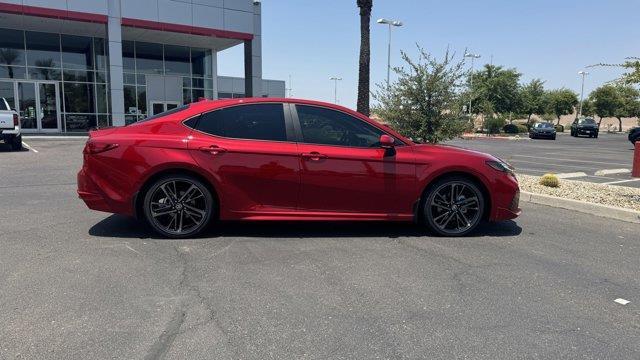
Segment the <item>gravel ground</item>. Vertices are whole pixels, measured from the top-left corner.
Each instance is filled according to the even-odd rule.
[[[560,186],[557,188],[546,187],[539,184],[540,177],[527,175],[518,174],[518,179],[520,184],[521,190],[529,192],[542,194],[606,205],[625,208],[640,211],[640,189],[616,186],[580,181],[560,179]]]

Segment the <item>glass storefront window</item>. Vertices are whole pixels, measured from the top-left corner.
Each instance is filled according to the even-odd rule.
[[[62,57],[62,68],[69,69],[90,70],[94,69],[93,54],[93,39],[89,37],[66,35],[61,35]]]
[[[153,43],[135,42],[136,62],[136,69],[138,73],[162,74],[164,73],[163,62],[163,45]]]
[[[87,131],[97,125],[96,120],[96,115],[90,114],[70,114],[68,113],[65,115],[66,131],[71,132]]]
[[[94,85],[90,83],[74,83],[64,82],[64,97],[65,111],[68,113],[95,113],[94,98]]]
[[[7,66],[0,66],[0,78],[20,79],[24,79],[26,75],[26,71],[25,67]]]
[[[28,66],[55,68],[60,67],[60,60],[61,56],[60,47],[60,38],[58,34],[35,32],[26,31],[26,36],[27,62]]]
[[[76,70],[71,70],[63,69],[63,77],[64,81],[79,82],[95,82],[94,77],[94,71]]]
[[[192,76],[203,77],[212,77],[212,54],[211,50],[191,48]]]
[[[124,96],[125,112],[129,114],[137,114],[138,110],[137,109],[137,101],[136,88],[135,86],[125,85],[124,88]]]
[[[108,107],[107,86],[105,85],[99,84],[97,85],[96,86],[96,92],[97,112],[100,113],[108,113]]]
[[[123,65],[124,71],[135,72],[135,43],[132,41],[123,41],[122,44]]]
[[[146,90],[146,86],[138,86],[137,88],[138,108],[140,113],[145,114],[147,113],[147,105]]]
[[[0,29],[0,64],[9,65],[25,65],[24,39],[24,35],[23,31],[6,29]]]
[[[61,73],[59,69],[51,68],[34,68],[29,68],[29,78],[36,80],[61,80]]]
[[[188,47],[169,45],[164,46],[165,73],[173,75],[190,75],[190,51]]]
[[[105,39],[99,38],[94,38],[94,48],[95,58],[95,69],[98,70],[106,71],[108,66],[108,58],[106,48],[107,43]]]

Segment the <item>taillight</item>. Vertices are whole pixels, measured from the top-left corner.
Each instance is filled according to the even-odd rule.
[[[19,125],[19,116],[17,114],[13,114],[13,121],[14,127]]]
[[[112,150],[118,147],[118,144],[110,143],[97,143],[90,140],[86,143],[86,144],[83,150],[84,155],[85,154],[95,154],[102,153],[107,151]]]

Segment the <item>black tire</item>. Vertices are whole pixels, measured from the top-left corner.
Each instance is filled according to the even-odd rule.
[[[555,141],[556,139],[556,135],[554,135],[551,139]]]
[[[206,229],[214,215],[215,202],[210,190],[200,179],[187,175],[167,175],[158,179],[149,187],[144,196],[143,207],[145,217],[149,225],[160,235],[170,238],[186,238],[196,236]]]
[[[13,136],[10,141],[11,149],[14,151],[18,151],[22,150],[22,139],[21,135],[17,135],[19,136]]]
[[[484,214],[485,199],[483,193],[475,183],[467,178],[459,176],[454,176],[441,179],[431,185],[425,196],[422,206],[424,219],[427,226],[435,233],[442,236],[456,237],[465,236],[473,232],[482,221]],[[441,194],[449,194],[446,197]],[[452,223],[455,218],[455,225]]]
[[[597,139],[599,135],[597,132],[594,136],[594,138],[596,138]]]

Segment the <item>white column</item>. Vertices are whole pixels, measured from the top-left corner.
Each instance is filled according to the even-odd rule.
[[[254,2],[254,37],[252,40],[252,60],[251,58],[253,73],[252,83],[253,85],[253,93],[255,97],[260,97],[263,95],[262,84],[262,57],[261,14],[261,2]]]
[[[113,126],[125,126],[124,94],[123,85],[123,70],[122,47],[121,9],[120,0],[109,0],[108,5],[108,12],[107,35],[109,54],[109,78],[111,113]]]
[[[218,93],[219,89],[218,84],[218,68],[217,51],[216,49],[212,49],[212,63],[211,65],[212,67],[211,71],[213,79],[213,99],[218,99]]]

